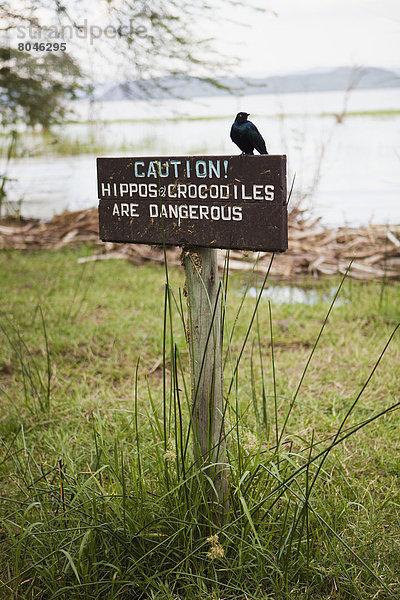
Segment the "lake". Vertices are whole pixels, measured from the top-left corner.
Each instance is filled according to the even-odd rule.
[[[399,110],[400,89],[393,89],[352,91],[347,99],[347,111],[365,113],[346,116],[341,124],[333,115],[341,113],[346,100],[344,92],[329,92],[233,97],[229,96],[183,100],[105,102],[94,106],[81,102],[73,105],[81,123],[71,123],[55,130],[55,134],[71,141],[91,139],[106,149],[103,156],[200,154],[235,154],[239,152],[228,136],[234,115],[240,110],[246,110],[262,132],[270,154],[287,154],[289,185],[296,173],[293,202],[301,202],[328,226],[357,225],[372,223],[400,223],[399,191],[400,187],[400,114],[389,114],[391,110]],[[65,209],[76,210],[97,205],[95,155],[41,156],[13,160],[7,175],[14,179],[9,188],[9,200],[15,202],[21,199],[21,211],[24,216],[47,219]],[[88,117],[95,115],[96,123],[87,123]]]

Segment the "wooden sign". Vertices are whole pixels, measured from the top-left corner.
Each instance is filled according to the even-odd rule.
[[[173,245],[272,251],[284,251],[288,248],[287,214],[286,155],[258,155],[112,158],[97,158],[99,210],[99,234],[102,241]]]

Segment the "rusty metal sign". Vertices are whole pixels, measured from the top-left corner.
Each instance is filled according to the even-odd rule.
[[[206,156],[110,158],[97,158],[99,210],[99,236],[103,241],[207,247],[271,251],[285,251],[288,246],[287,209],[286,155],[260,155]]]

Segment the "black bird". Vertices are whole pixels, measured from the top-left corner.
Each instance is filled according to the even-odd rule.
[[[249,113],[243,112],[239,112],[236,116],[235,120],[231,128],[230,136],[233,142],[242,150],[242,154],[247,154],[251,155],[254,154],[253,150],[256,149],[261,154],[268,154],[264,140],[257,128],[252,122],[247,120]]]

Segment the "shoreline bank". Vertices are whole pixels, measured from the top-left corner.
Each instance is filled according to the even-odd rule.
[[[285,281],[308,276],[317,278],[344,274],[353,260],[348,276],[358,280],[369,281],[383,279],[400,279],[400,225],[371,225],[363,227],[340,227],[336,229],[329,229],[320,223],[320,219],[310,218],[301,210],[293,208],[289,216],[289,249],[284,253],[276,254],[270,275]],[[93,254],[80,260],[125,259],[136,265],[149,261],[164,262],[164,253],[162,247],[134,244],[104,243],[98,239],[98,217],[97,208],[72,212],[65,212],[46,222],[38,220],[0,220],[0,250],[12,249],[26,251],[47,249],[54,250],[91,243],[97,246]],[[230,270],[241,271],[255,270],[264,274],[268,268],[271,253],[263,252],[259,253],[236,251],[230,251]],[[181,248],[169,246],[166,251],[169,264],[180,264]],[[226,251],[219,250],[219,264],[223,269]],[[258,256],[255,268],[254,263]]]

